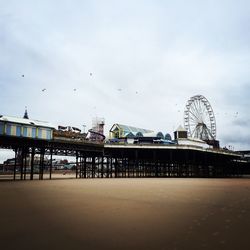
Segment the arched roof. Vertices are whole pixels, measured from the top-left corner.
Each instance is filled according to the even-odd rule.
[[[164,139],[164,136],[162,132],[158,132],[156,135],[156,137],[158,137],[162,139]]]
[[[136,135],[136,137],[143,137],[143,134],[141,132],[137,132]]]
[[[165,140],[172,140],[171,136],[168,132],[165,136]]]
[[[130,138],[134,138],[135,137],[133,133],[129,132],[130,133],[125,134],[124,137]]]
[[[154,131],[151,130],[140,128],[135,127],[121,124],[115,124],[111,127],[110,132],[116,131],[114,130],[119,130],[121,131],[123,135],[130,133],[130,132],[134,134],[134,135],[138,133],[139,132],[143,133],[142,134],[146,133],[150,133]]]

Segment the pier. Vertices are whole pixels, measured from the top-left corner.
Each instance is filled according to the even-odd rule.
[[[15,152],[15,162],[9,172],[12,180],[23,180],[28,179],[33,180],[35,175],[40,180],[44,180],[44,173],[46,172],[49,179],[53,179],[53,171],[52,160],[54,155],[67,156],[71,156],[75,158],[75,173],[74,178],[130,178],[135,177],[139,178],[162,177],[217,177],[240,176],[247,172],[248,166],[240,154],[232,151],[228,151],[220,149],[206,149],[194,146],[177,145],[137,144],[108,144],[97,142],[93,142],[86,140],[62,139],[42,140],[9,136],[0,136],[0,148],[10,149]],[[40,159],[38,168],[35,172],[34,161],[36,155]],[[45,156],[50,160],[46,165],[44,160]]]

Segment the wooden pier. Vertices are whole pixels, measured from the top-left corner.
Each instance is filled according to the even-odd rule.
[[[227,151],[219,149],[205,149],[193,146],[175,145],[165,145],[151,144],[145,145],[123,144],[110,144],[96,143],[85,140],[81,141],[57,139],[49,140],[41,140],[26,138],[22,138],[7,136],[0,136],[0,148],[12,149],[15,153],[15,161],[12,172],[13,176],[13,180],[19,179],[23,180],[28,179],[32,180],[34,175],[38,175],[38,179],[44,179],[44,170],[49,174],[49,179],[53,179],[53,167],[52,160],[54,155],[67,156],[71,156],[75,157],[75,178],[128,178],[135,177],[139,178],[160,177],[217,177],[240,176],[246,172],[247,165],[242,158],[241,154],[231,151]],[[38,172],[34,171],[34,156],[39,156],[39,165]],[[45,167],[44,157],[49,158],[49,162]]]

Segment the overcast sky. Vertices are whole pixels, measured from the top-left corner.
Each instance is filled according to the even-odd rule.
[[[69,125],[81,128],[84,123],[89,130],[93,118],[97,116],[105,118],[105,129],[106,135],[114,122],[153,130],[172,133],[183,121],[183,114],[186,103],[191,96],[198,94],[204,95],[212,106],[215,114],[217,127],[217,137],[222,146],[233,145],[235,149],[250,149],[250,90],[250,0],[203,0],[174,0],[115,1],[75,0],[43,0],[39,1],[25,0],[0,0],[0,115],[22,116],[27,105],[30,118],[49,122],[55,125]]]

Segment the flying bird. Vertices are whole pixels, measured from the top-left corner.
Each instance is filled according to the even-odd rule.
[[[43,91],[43,92],[47,89],[45,88],[41,90]]]
[[[76,91],[76,88],[74,88],[74,91]]]
[[[90,71],[90,76],[92,76],[92,73]]]
[[[24,75],[21,76],[24,77]]]

